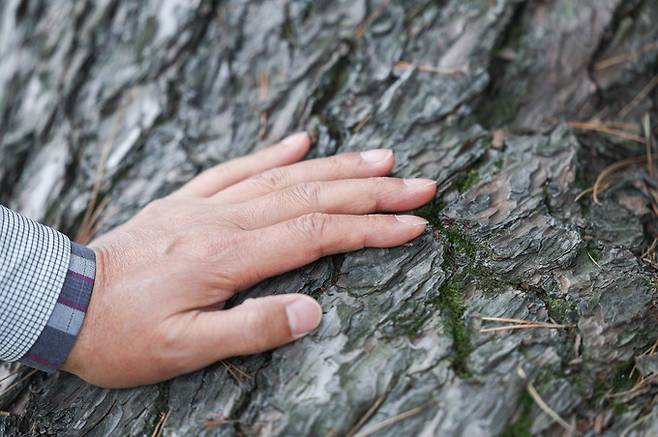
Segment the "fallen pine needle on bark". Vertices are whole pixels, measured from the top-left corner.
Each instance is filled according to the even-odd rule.
[[[521,367],[517,367],[517,373],[526,383],[526,389],[528,393],[539,408],[561,426],[570,434],[574,434],[575,430],[573,426],[567,422],[554,411],[541,397],[539,393],[531,382],[528,380],[527,375]]]
[[[619,113],[619,117],[623,119],[625,117],[645,98],[647,97],[656,86],[658,86],[658,75],[656,75],[628,104],[623,107]]]
[[[537,322],[524,319],[512,318],[501,317],[487,316],[479,316],[480,319],[485,321],[504,322],[519,324],[532,324],[537,323]]]
[[[216,413],[210,415],[204,422],[203,426],[207,429],[216,428],[222,425],[230,424],[239,423],[239,421],[226,418],[227,417],[220,413]]]
[[[603,270],[603,269],[599,263],[593,258],[589,251],[587,251],[587,254],[589,258],[592,262],[594,264],[598,267],[599,267],[599,269]]]
[[[618,137],[627,140],[645,144],[645,139],[640,136],[624,130],[612,127],[603,122],[595,121],[584,121],[572,120],[567,122],[569,126],[575,129],[581,130],[594,131]]]
[[[653,42],[647,44],[643,46],[638,50],[611,57],[601,61],[595,64],[594,70],[601,70],[630,61],[636,58],[640,55],[654,50],[658,50],[658,42]]]
[[[234,378],[237,383],[241,383],[242,381],[251,377],[242,367],[236,365],[225,360],[220,361],[233,378]]]
[[[598,196],[600,192],[604,190],[606,186],[604,183],[607,177],[616,171],[630,166],[644,163],[648,160],[646,155],[629,158],[612,164],[604,169],[598,176],[592,188],[592,199],[596,204],[601,205]]]
[[[418,414],[425,410],[429,406],[434,404],[438,404],[438,401],[432,400],[418,407],[414,408],[402,413],[384,420],[354,435],[354,437],[366,437],[371,435],[383,429],[396,423]]]
[[[12,371],[11,371],[5,376],[1,378],[0,379],[0,384],[15,375],[20,371],[21,367],[19,367]]]
[[[384,400],[384,396],[382,396],[375,400],[375,401],[365,414],[347,434],[346,437],[354,437],[355,435],[371,417]]]
[[[566,329],[576,327],[572,324],[560,324],[538,321],[500,317],[481,316],[480,319],[485,321],[509,323],[508,325],[485,328],[481,328],[479,332],[481,333],[498,332],[510,330],[527,329]]]
[[[159,437],[161,436],[164,429],[164,426],[171,412],[171,410],[166,411],[168,412],[161,412],[160,414],[160,418],[152,434],[152,437]]]
[[[466,73],[468,71],[464,68],[444,68],[424,65],[420,65],[405,61],[399,61],[395,64],[395,68],[406,70],[411,69],[415,69],[421,72],[425,72],[430,73],[446,75],[461,75]]]
[[[510,325],[487,328],[483,328],[478,332],[483,333],[498,332],[511,330],[528,329],[566,329],[575,327],[575,325],[552,324],[548,323],[540,323],[536,324]]]
[[[633,395],[641,390],[647,386],[658,382],[658,374],[651,374],[641,378],[629,389],[621,392],[613,393],[606,395],[607,398],[615,398],[628,396]]]
[[[16,381],[14,382],[0,393],[0,397],[1,396],[9,392],[15,387],[35,374],[36,374],[37,370],[33,370],[27,373],[27,374]]]

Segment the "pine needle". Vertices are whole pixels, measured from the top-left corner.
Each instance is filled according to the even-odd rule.
[[[502,326],[486,328],[481,328],[479,332],[482,333],[497,332],[522,329],[563,329],[576,327],[572,324],[560,324],[529,320],[500,317],[480,316],[479,318],[484,321],[501,322],[511,324]]]
[[[510,325],[480,329],[479,333],[485,333],[506,331],[510,330],[531,329],[562,329],[573,328],[576,326],[572,324],[567,325],[563,324],[538,323],[536,324]]]
[[[239,384],[245,380],[252,377],[241,367],[225,360],[222,360],[221,362],[228,372],[233,378]]]
[[[432,400],[420,406],[407,411],[392,417],[384,420],[354,435],[354,437],[366,437],[371,435],[387,427],[420,413],[424,410],[430,405],[437,404],[437,401]]]
[[[534,321],[530,321],[525,319],[509,318],[502,317],[484,316],[483,316],[478,317],[482,320],[487,321],[504,322],[520,324],[532,324],[537,323]]]
[[[636,51],[615,56],[609,58],[599,62],[594,65],[594,70],[598,71],[606,69],[611,67],[617,65],[630,61],[636,58],[640,55],[651,51],[658,50],[658,42],[654,42],[646,44]]]
[[[539,393],[534,386],[532,382],[528,381],[526,374],[521,367],[517,367],[517,373],[526,383],[526,388],[528,393],[539,408],[561,426],[569,433],[574,433],[575,431],[574,427],[558,415],[541,397]]]
[[[365,414],[347,434],[346,437],[354,437],[355,435],[371,417],[384,400],[384,396],[382,396],[375,400],[375,401]]]
[[[619,117],[622,118],[626,117],[643,99],[647,97],[650,92],[658,85],[658,74],[632,99],[619,113]]]
[[[416,69],[417,71],[437,74],[446,75],[461,75],[467,72],[467,68],[444,68],[425,65],[420,65],[413,63],[405,61],[400,61],[395,64],[395,68],[404,69],[402,70]]]
[[[152,437],[159,437],[162,435],[166,421],[171,413],[171,409],[166,412],[161,412],[160,414],[160,418],[152,434]]]
[[[15,387],[19,385],[19,384],[33,376],[35,374],[36,374],[37,370],[32,370],[25,375],[14,382],[4,390],[0,392],[0,396],[2,396],[9,392]]]
[[[592,262],[594,264],[598,267],[599,267],[599,269],[603,270],[603,269],[599,263],[593,258],[589,251],[586,252],[589,258]]]
[[[645,144],[645,139],[642,137],[629,132],[607,124],[603,122],[595,121],[584,121],[572,120],[567,122],[568,125],[574,129],[590,131],[594,131],[621,138],[626,140]]]
[[[599,200],[598,196],[602,189],[605,179],[611,174],[618,170],[631,166],[639,164],[646,162],[647,156],[639,156],[630,158],[614,163],[607,167],[600,173],[595,182],[592,188],[592,197],[595,203],[600,205],[601,203]]]

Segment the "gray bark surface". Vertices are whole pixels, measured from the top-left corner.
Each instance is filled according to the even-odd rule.
[[[571,130],[567,120],[612,119],[658,74],[658,50],[643,49],[658,40],[658,5],[652,0],[441,0],[381,0],[81,1],[7,0],[0,3],[0,202],[75,236],[91,199],[100,163],[105,162],[97,203],[103,203],[101,233],[130,218],[147,203],[170,192],[206,167],[251,152],[296,130],[309,129],[319,137],[310,157],[381,147],[393,148],[398,159],[394,175],[433,177],[440,186],[436,202],[420,211],[433,225],[423,236],[403,247],[334,256],[256,286],[241,297],[300,292],[319,299],[326,315],[317,333],[267,354],[228,360],[250,374],[238,382],[222,363],[159,385],[119,391],[98,389],[66,374],[46,375],[19,368],[0,388],[0,435],[152,435],[165,412],[163,435],[346,435],[365,417],[359,429],[381,435],[562,435],[564,431],[527,393],[530,380],[546,404],[584,435],[658,435],[657,391],[651,383],[620,397],[640,376],[655,375],[658,360],[644,353],[658,337],[655,274],[639,258],[655,235],[655,218],[648,209],[628,207],[642,195],[632,183],[620,184],[602,194],[600,206],[587,197],[574,199],[608,163],[644,153],[645,145],[604,134]],[[528,329],[481,333],[480,328],[497,326],[481,316],[505,317],[576,325],[566,329]],[[657,120],[656,90],[648,90],[622,120],[635,123],[648,111]],[[607,66],[601,62],[626,54],[629,60]],[[498,128],[506,131],[503,145],[493,139]]]

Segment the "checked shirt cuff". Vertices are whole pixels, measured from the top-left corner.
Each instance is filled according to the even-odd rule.
[[[81,328],[90,300],[95,278],[96,265],[94,252],[90,249],[75,243],[71,242],[71,254],[68,268],[62,289],[54,308],[45,327],[36,341],[29,350],[19,361],[24,364],[48,372],[52,372],[58,369],[67,358]]]

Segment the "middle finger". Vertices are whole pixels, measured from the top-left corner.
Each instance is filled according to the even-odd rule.
[[[305,161],[269,170],[249,178],[214,195],[213,200],[225,203],[244,202],[280,190],[299,184],[308,182],[384,176],[390,172],[395,162],[392,152],[386,149],[376,149],[371,151],[344,153],[329,157]]]
[[[244,229],[258,229],[315,212],[331,214],[368,214],[376,212],[395,212],[412,210],[430,201],[436,192],[436,181],[428,179],[405,179],[378,177],[380,178],[354,179],[299,184],[240,204],[233,205],[227,218]]]

